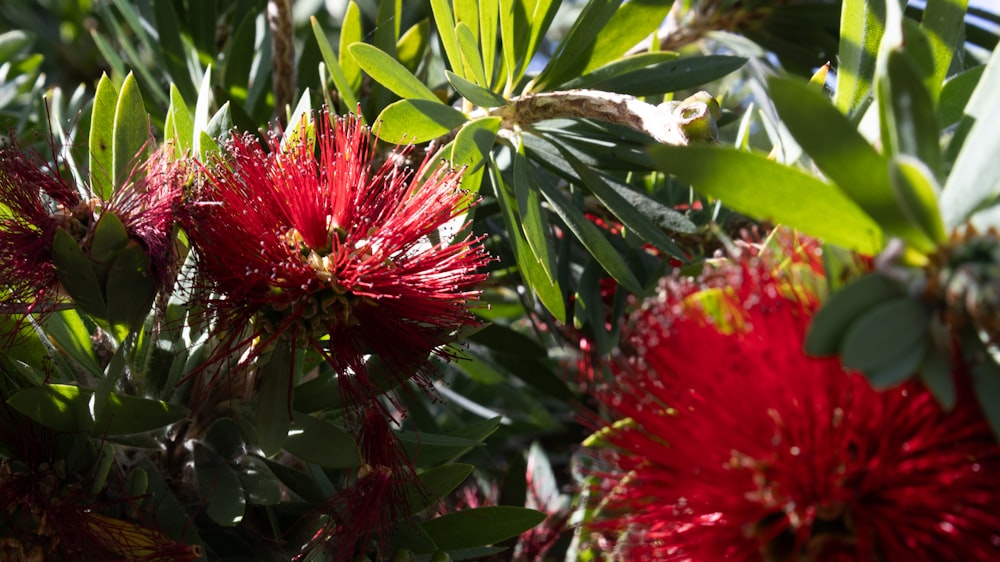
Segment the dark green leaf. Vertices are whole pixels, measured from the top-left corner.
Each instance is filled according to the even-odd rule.
[[[244,456],[238,462],[238,473],[242,487],[249,502],[259,505],[276,505],[282,502],[282,490],[280,482],[264,461],[256,457]]]
[[[985,69],[985,65],[979,65],[957,75],[945,82],[938,101],[938,116],[941,127],[949,127],[957,122],[962,118],[964,110],[970,99]]]
[[[564,83],[564,88],[594,88],[596,84],[608,83],[614,78],[620,75],[653,67],[658,64],[673,61],[679,57],[678,53],[667,51],[654,51],[627,56],[619,60],[612,61],[581,76]]]
[[[953,366],[948,355],[936,346],[932,345],[928,347],[927,353],[919,369],[919,376],[924,385],[932,392],[942,408],[948,411],[953,411],[957,401]]]
[[[406,490],[409,513],[416,513],[434,505],[454,490],[472,474],[474,466],[470,464],[455,463],[438,466],[424,471],[419,474],[420,486],[408,485]]]
[[[746,63],[747,59],[742,57],[718,55],[710,55],[699,57],[690,57],[653,64],[641,69],[622,73],[605,80],[595,82],[584,77],[580,79],[588,83],[588,87],[637,96],[648,96],[689,89],[714,81],[739,69]]]
[[[39,424],[61,432],[76,432],[87,431],[94,425],[88,405],[90,395],[74,385],[54,384],[47,384],[42,386],[25,388],[17,391],[7,400],[7,404]]]
[[[506,104],[507,100],[500,95],[495,93],[488,89],[467,80],[449,71],[445,71],[448,80],[457,92],[469,101],[478,106],[486,108],[498,107]]]
[[[57,229],[53,238],[52,253],[52,258],[57,277],[63,287],[80,309],[90,314],[101,318],[105,317],[106,310],[102,288],[89,258],[85,255],[78,242],[65,229]]]
[[[194,462],[200,494],[205,501],[205,513],[214,522],[224,527],[233,527],[242,521],[246,506],[246,500],[239,476],[227,462],[210,448],[196,442],[194,446]]]
[[[882,247],[882,232],[878,225],[838,188],[802,171],[772,161],[763,156],[720,147],[703,145],[680,147],[662,145],[649,149],[659,169],[673,174],[702,193],[722,199],[727,206],[756,218],[771,220],[796,228],[832,243],[870,255],[878,254]]]
[[[106,288],[106,319],[113,326],[125,327],[125,333],[131,328],[141,323],[149,311],[157,291],[157,284],[150,267],[150,261],[143,248],[137,241],[131,240],[114,261],[109,272]]]
[[[928,341],[928,324],[930,316],[926,306],[913,298],[903,296],[880,304],[862,315],[848,328],[842,340],[841,355],[845,367],[863,372],[871,378],[874,385],[889,386],[916,374],[916,369],[923,357]]]
[[[296,413],[284,446],[287,451],[306,461],[330,468],[344,468],[358,466],[360,462],[356,444],[353,437],[342,429],[332,424],[305,414]]]
[[[266,456],[270,456],[279,452],[286,443],[292,419],[290,390],[293,375],[290,344],[280,339],[268,357],[261,358],[265,363],[259,372],[263,379],[260,387],[256,421],[257,444]]]
[[[534,339],[506,326],[495,324],[490,324],[469,337],[471,341],[481,344],[494,351],[529,358],[546,358],[547,350]]]
[[[498,506],[462,510],[420,523],[421,527],[434,541],[438,548],[444,551],[470,548],[494,544],[518,535],[540,524],[546,517],[544,513],[529,509],[509,506]]]
[[[555,256],[551,240],[550,223],[544,216],[541,205],[541,197],[538,186],[532,181],[533,177],[529,175],[530,164],[525,156],[523,143],[518,143],[517,151],[513,156],[513,187],[517,209],[518,222],[530,249],[535,258],[540,264],[550,282],[554,280]]]
[[[901,290],[880,274],[871,273],[853,282],[834,293],[812,319],[805,342],[805,351],[810,354],[822,356],[834,355],[840,351],[847,330],[865,313],[878,305],[901,295]]]
[[[912,155],[921,161],[932,173],[931,177],[938,177],[941,172],[941,154],[939,132],[934,103],[914,63],[907,54],[899,50],[891,50],[887,56],[887,71],[878,84],[880,97],[880,109],[884,152],[889,155],[901,154]]]
[[[95,436],[106,436],[138,433],[163,428],[188,416],[190,411],[181,405],[164,402],[159,400],[143,398],[115,393],[110,393],[100,413],[92,431]]]

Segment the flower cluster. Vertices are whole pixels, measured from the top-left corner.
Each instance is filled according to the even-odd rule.
[[[818,303],[817,276],[821,270],[814,243],[786,252],[750,252],[735,263],[708,264],[701,280],[668,278],[632,319],[625,361],[615,382],[598,393],[615,420],[594,439],[613,446],[601,449],[597,458],[607,464],[595,470],[605,496],[595,529],[613,535],[618,556],[627,560],[772,561],[803,560],[985,560],[1000,557],[1000,499],[993,476],[1000,467],[1000,450],[971,393],[963,392],[953,412],[944,411],[927,390],[913,382],[880,393],[859,374],[845,371],[837,359],[815,359],[802,353],[804,335]]]
[[[207,170],[202,203],[193,209],[185,224],[199,257],[199,272],[206,291],[208,308],[217,313],[221,332],[229,332],[235,345],[246,326],[256,322],[252,338],[263,337],[266,342],[284,338],[319,351],[340,376],[342,392],[358,406],[383,392],[368,376],[364,358],[371,353],[383,358],[400,379],[415,378],[419,384],[429,370],[428,353],[442,353],[457,329],[477,323],[469,311],[469,302],[479,297],[477,286],[487,275],[479,269],[490,260],[476,236],[441,240],[438,231],[464,215],[472,199],[458,188],[461,170],[431,169],[427,161],[415,171],[398,165],[410,151],[395,152],[373,171],[374,144],[367,129],[354,118],[333,118],[325,111],[312,122],[301,124],[294,141],[284,143],[275,135],[264,145],[252,137],[235,135],[228,144],[226,154]]]

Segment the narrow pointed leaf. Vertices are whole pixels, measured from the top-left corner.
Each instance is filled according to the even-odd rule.
[[[98,83],[92,109],[89,143],[89,157],[90,185],[95,195],[105,200],[109,199],[113,191],[114,182],[113,153],[113,145],[115,110],[118,98],[118,92],[108,76],[104,73]]]
[[[42,386],[25,388],[17,391],[7,400],[7,404],[22,414],[43,425],[57,431],[69,433],[89,430],[93,425],[88,405],[89,395],[75,385],[55,384],[47,384]]]
[[[110,393],[106,402],[101,410],[92,432],[96,437],[137,433],[154,430],[165,427],[188,416],[189,410],[183,406],[158,400],[137,397],[116,393]]]
[[[870,255],[877,254],[882,248],[882,229],[852,200],[836,187],[800,170],[774,162],[761,155],[715,146],[694,146],[678,147],[662,145],[649,149],[657,168],[673,174],[702,193],[721,199],[727,206],[756,218],[782,223],[832,243]]]
[[[364,43],[355,43],[349,46],[349,51],[362,69],[367,73],[377,82],[402,98],[412,100],[427,100],[441,103],[434,93],[399,62],[386,53],[371,45]]]
[[[113,143],[113,176],[116,186],[128,177],[133,167],[144,161],[150,150],[149,144],[151,137],[148,118],[138,84],[131,72],[126,78],[119,93],[115,111]]]
[[[440,550],[456,550],[494,544],[519,535],[541,523],[547,517],[544,513],[529,509],[510,506],[496,506],[462,510],[420,523],[420,527],[429,535]]]
[[[965,13],[968,5],[968,0],[928,0],[925,6],[921,27],[925,32],[930,42],[934,63],[934,68],[931,83],[934,89],[930,93],[936,98],[945,79],[956,49],[960,47],[960,43],[963,34]]]
[[[896,0],[843,0],[842,6],[840,32],[839,65],[837,72],[835,105],[839,111],[854,121],[858,121],[871,96],[878,52],[886,24],[886,2]]]
[[[315,17],[310,19],[313,32],[318,44],[325,63],[340,97],[344,100],[345,110],[353,112],[357,109],[357,101],[352,80],[343,68]],[[350,57],[350,53],[341,52],[341,58]],[[351,56],[351,62],[354,68],[360,69]],[[360,70],[358,70],[357,76],[360,77]]]

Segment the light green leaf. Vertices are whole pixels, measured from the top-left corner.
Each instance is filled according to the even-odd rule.
[[[430,25],[429,20],[425,18],[412,26],[406,31],[400,39],[397,45],[397,59],[411,72],[416,72],[424,56],[430,40]]]
[[[170,94],[171,101],[165,121],[166,130],[163,135],[167,141],[173,140],[176,146],[175,155],[179,155],[193,148],[194,128],[193,118],[179,90],[171,83]]]
[[[544,513],[529,509],[510,506],[497,506],[461,510],[418,524],[432,539],[439,549],[445,551],[470,548],[498,543],[509,538],[517,536],[541,523],[547,517]]]
[[[959,121],[985,69],[985,65],[979,65],[957,75],[945,82],[938,101],[938,111],[939,123],[942,128],[950,127]]]
[[[478,192],[482,181],[485,160],[494,146],[501,121],[500,117],[487,117],[468,122],[460,129],[455,139],[451,144],[450,160],[451,166],[457,168],[466,166],[461,182],[462,188],[473,193]]]
[[[354,0],[350,0],[341,25],[339,45],[339,63],[345,83],[353,99],[355,94],[360,89],[362,80],[361,68],[349,53],[348,46],[353,43],[363,41],[364,30],[361,11],[357,4]],[[327,50],[332,54],[332,49],[324,37],[320,42],[321,49],[323,49],[324,60],[327,60]],[[355,111],[356,101],[348,110]],[[314,33],[318,27],[318,23],[313,23]],[[328,67],[332,66],[327,61]],[[315,22],[315,18],[310,19]]]
[[[758,219],[766,219],[785,224],[832,243],[870,255],[877,254],[882,248],[882,229],[857,204],[836,187],[800,170],[774,162],[761,155],[708,145],[678,147],[662,145],[649,149],[658,169],[671,173],[701,192],[721,199],[727,206]]]
[[[946,227],[951,230],[963,223],[974,211],[1000,194],[1000,167],[996,162],[1000,149],[1000,137],[995,129],[1000,121],[1000,49],[995,49],[985,71],[964,112],[976,121],[966,138],[945,185],[940,204]]]
[[[481,54],[479,51],[479,44],[475,33],[467,23],[463,22],[459,22],[456,27],[456,34],[458,38],[461,54],[466,71],[464,75],[469,77],[477,84],[484,87],[488,87],[489,83],[486,77]],[[476,27],[478,31],[478,24]]]
[[[479,31],[481,50],[485,73],[490,82],[486,86],[490,88],[495,86],[493,79],[496,66],[497,46],[497,34],[499,23],[499,0],[479,0]]]
[[[441,103],[434,93],[399,62],[386,53],[371,45],[364,43],[354,43],[349,46],[349,51],[363,70],[367,73],[377,82],[402,98],[412,100],[426,100]]]
[[[357,102],[354,83],[348,75],[348,70],[342,67],[329,42],[315,17],[311,17],[311,25],[325,63],[337,90],[344,103],[346,111],[357,112]],[[357,69],[357,80],[360,84],[360,68],[349,53],[342,48],[340,61],[350,60],[351,72]],[[351,1],[351,6],[356,6]],[[348,14],[352,11],[348,8]]]
[[[436,100],[412,99],[399,100],[387,106],[377,118],[378,124],[374,130],[379,138],[385,141],[397,144],[408,143],[419,144],[444,135],[465,123],[468,119],[462,112],[442,103]]]
[[[819,92],[805,84],[791,79],[774,77],[768,81],[773,101],[785,125],[805,151],[832,181],[888,233],[898,236],[920,251],[932,251],[935,246],[920,229],[914,226],[897,206],[890,186],[887,159],[876,151],[848,120]]]
[[[968,5],[968,0],[928,0],[925,6],[921,26],[929,39],[934,61],[934,70],[931,79],[932,89],[931,94],[933,98],[937,98],[950,66],[955,50],[961,47],[961,41],[963,33],[965,13]]]
[[[136,78],[130,73],[122,84],[115,110],[113,144],[113,168],[116,185],[129,176],[134,166],[138,166],[145,161],[150,151],[151,136],[148,118]]]
[[[540,92],[557,87],[571,79],[582,74],[592,56],[602,57],[593,53],[593,46],[598,35],[607,27],[623,0],[591,0],[586,4],[575,20],[573,25],[539,75],[534,79],[530,88],[530,92]],[[617,58],[612,56],[603,62]],[[657,26],[662,19],[656,22]]]
[[[113,146],[115,111],[118,98],[118,91],[106,74],[103,74],[98,84],[92,108],[89,144],[89,158],[90,184],[94,194],[103,200],[108,200],[114,191],[115,180],[113,162]]]
[[[853,122],[859,121],[870,100],[879,48],[885,30],[886,18],[886,2],[896,0],[843,0],[841,16],[839,59],[840,63],[837,74],[835,106]]]
[[[456,23],[451,4],[448,0],[430,0],[431,7],[436,29],[443,45],[448,63],[455,73],[461,74],[465,72],[456,30]]]
[[[93,376],[98,377],[104,376],[102,370],[98,364],[93,349],[90,333],[77,310],[71,309],[57,312],[45,317],[42,323],[45,332],[52,340],[59,351],[69,356],[80,366]]]

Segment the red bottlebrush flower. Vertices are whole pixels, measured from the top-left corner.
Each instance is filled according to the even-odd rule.
[[[165,151],[156,151],[148,161],[138,163],[128,184],[118,189],[108,201],[102,201],[91,194],[88,186],[76,187],[62,165],[46,163],[41,155],[21,147],[14,140],[0,149],[0,203],[5,209],[0,218],[0,251],[5,257],[0,263],[0,277],[3,287],[0,297],[0,313],[16,315],[49,311],[67,294],[75,298],[80,294],[75,287],[66,287],[61,282],[53,254],[54,241],[59,230],[67,232],[78,244],[93,266],[98,284],[94,299],[75,303],[87,312],[105,319],[104,301],[108,273],[120,248],[112,248],[108,256],[92,255],[95,232],[101,217],[114,214],[126,230],[122,245],[137,244],[146,255],[154,289],[169,287],[175,257],[173,238],[174,209],[180,195],[179,183]],[[80,272],[72,271],[70,277]]]
[[[285,147],[276,136],[264,147],[251,136],[234,136],[227,145],[227,154],[206,171],[204,203],[194,208],[186,229],[198,253],[202,284],[212,295],[205,304],[220,318],[219,330],[236,335],[254,320],[254,336],[286,337],[320,351],[341,376],[341,389],[356,405],[380,391],[368,378],[363,357],[373,352],[384,359],[400,379],[416,376],[419,383],[429,367],[428,354],[444,345],[456,329],[477,323],[467,307],[480,293],[474,286],[486,277],[476,271],[490,260],[476,237],[437,241],[437,230],[466,212],[471,198],[457,188],[461,171],[429,170],[427,162],[416,171],[394,165],[410,151],[396,152],[376,170],[371,169],[374,147],[369,132],[353,118],[332,118],[325,112],[315,119],[315,135],[303,125]],[[233,348],[248,341],[230,335]]]
[[[311,559],[313,553],[324,550],[334,562],[354,560],[376,546],[384,553],[392,525],[409,515],[408,489],[421,490],[420,485],[408,460],[399,445],[388,420],[376,406],[369,406],[365,411],[358,433],[359,450],[364,461],[355,479],[327,501],[320,511],[321,524],[299,559]]]
[[[1000,557],[1000,493],[994,481],[1000,466],[1000,450],[971,393],[966,392],[953,412],[944,412],[929,392],[914,382],[877,393],[860,374],[845,372],[838,360],[807,357],[802,350],[805,331],[818,303],[814,284],[820,264],[808,244],[805,251],[781,262],[768,252],[708,270],[700,282],[670,278],[634,317],[629,364],[599,396],[619,420],[594,437],[613,446],[601,452],[612,468],[595,474],[604,477],[602,518],[593,528],[618,534],[617,553],[624,560],[762,561],[994,560]]]

